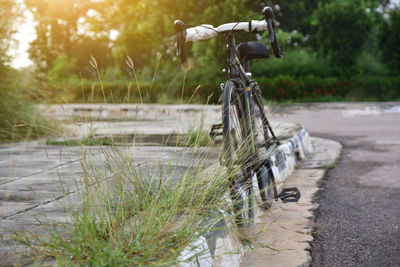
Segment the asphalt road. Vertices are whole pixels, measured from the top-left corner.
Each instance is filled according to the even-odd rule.
[[[311,245],[312,266],[400,266],[400,103],[338,103],[336,104],[305,104],[283,105],[279,107],[272,107],[276,114],[272,117],[283,121],[299,122],[305,125],[313,136],[331,139],[341,142],[343,146],[342,154],[337,166],[329,171],[321,184],[321,188],[317,200],[320,205],[316,213],[316,219],[314,235],[314,241]]]

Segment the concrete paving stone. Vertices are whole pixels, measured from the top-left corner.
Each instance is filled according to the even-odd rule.
[[[18,178],[30,175],[41,171],[41,169],[39,168],[33,168],[35,169],[27,168],[1,168],[0,171],[0,176],[3,177],[8,177],[12,180]]]
[[[21,221],[10,219],[5,219],[0,221],[0,235],[8,235],[13,233],[14,232],[23,232],[25,231],[40,232],[44,230],[40,222],[36,221],[37,220]],[[0,237],[0,244],[2,244],[1,241],[2,237]]]
[[[22,212],[30,208],[34,207],[38,205],[38,203],[32,202],[22,202],[20,201],[16,202],[12,201],[9,201],[5,202],[0,202],[0,218],[8,217],[9,216],[18,213]],[[6,204],[6,205],[3,204],[7,203]]]
[[[18,202],[31,201],[40,202],[49,199],[53,198],[57,195],[56,192],[52,191],[44,190],[37,191],[25,190],[0,190],[0,203],[8,201],[14,201]]]
[[[25,224],[26,222],[29,223],[40,222],[44,225],[51,225],[55,223],[66,223],[71,222],[71,217],[68,216],[66,211],[64,208],[52,209],[54,210],[39,208],[35,208],[37,209],[32,209],[22,213],[17,214],[7,218],[7,219]],[[78,212],[82,210],[79,207],[75,209]]]
[[[340,153],[342,146],[340,143],[334,141],[318,138],[313,137],[314,146],[315,150],[309,157],[306,161],[302,162],[297,168],[307,169],[333,167],[333,166],[340,155],[337,153]]]
[[[5,184],[11,181],[13,178],[5,177],[0,177],[0,185],[3,184]]]
[[[34,175],[37,177],[28,177],[11,182],[6,184],[0,185],[0,190],[5,190],[28,191],[42,191],[44,190],[52,192],[61,192],[70,188],[75,188],[75,181],[79,182],[78,178],[71,177],[71,179],[63,179],[63,180],[58,177],[44,173],[45,174]]]

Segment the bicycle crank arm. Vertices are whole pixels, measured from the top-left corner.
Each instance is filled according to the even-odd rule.
[[[284,203],[294,202],[298,202],[301,196],[300,192],[297,187],[292,187],[290,188],[283,188],[280,194],[277,196],[276,201],[278,197],[280,200]]]

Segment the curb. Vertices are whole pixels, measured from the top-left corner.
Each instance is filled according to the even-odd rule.
[[[225,221],[221,221],[214,227],[217,229],[225,229],[208,232],[193,242],[191,246],[187,247],[181,254],[179,258],[182,262],[190,258],[201,252],[201,256],[197,256],[191,261],[187,263],[181,263],[180,266],[191,267],[225,266],[227,267],[240,266],[242,259],[248,249],[242,245],[237,235],[231,229],[233,228]],[[271,160],[273,164],[272,168],[279,192],[282,187],[284,182],[289,175],[294,171],[296,166],[299,161],[305,159],[313,150],[309,133],[303,126],[300,131],[291,138],[287,139],[284,143],[279,146],[271,156]],[[263,214],[263,210],[256,205],[255,217],[256,219]],[[253,176],[253,187],[257,187],[257,181],[255,176]]]

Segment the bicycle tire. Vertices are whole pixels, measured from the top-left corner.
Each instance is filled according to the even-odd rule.
[[[245,236],[247,238],[253,236],[254,232],[255,202],[254,198],[254,194],[251,176],[252,176],[252,172],[250,171],[239,175],[235,180],[231,187],[230,193],[233,203],[233,207],[235,222],[238,227]]]
[[[251,108],[252,108],[252,117],[251,121],[252,125],[252,133],[254,136],[254,141],[256,144],[256,150],[255,154],[258,159],[262,159],[266,155],[269,148],[266,146],[261,146],[258,144],[266,144],[270,138],[268,132],[268,127],[267,122],[263,120],[263,116],[261,112],[264,108],[262,101],[259,95],[253,95]],[[272,207],[273,199],[274,197],[272,177],[273,173],[272,173],[270,164],[268,162],[261,166],[256,166],[257,172],[257,180],[263,208],[268,209]],[[258,97],[260,101],[256,101],[255,97]]]
[[[241,168],[242,172],[238,175],[231,178],[230,187],[230,193],[233,204],[236,225],[241,229],[245,230],[247,236],[254,231],[254,196],[252,182],[252,175],[253,173],[249,167],[245,166],[246,162],[246,155],[248,154],[249,126],[249,121],[245,114],[246,107],[243,94],[236,90],[236,85],[231,81],[227,81],[224,87],[222,118],[223,124],[223,154],[222,156],[224,165],[228,168]]]
[[[245,112],[245,104],[242,95],[236,89],[236,85],[231,81],[227,81],[224,87],[223,108],[222,112],[223,134],[223,153],[222,157],[224,165],[230,167],[244,164],[248,151],[249,127]]]
[[[262,203],[261,206],[265,209],[267,210],[271,208],[273,203],[274,198],[273,185],[272,178],[270,172],[270,166],[266,165],[265,165],[258,169],[257,174],[257,179],[259,191]]]

